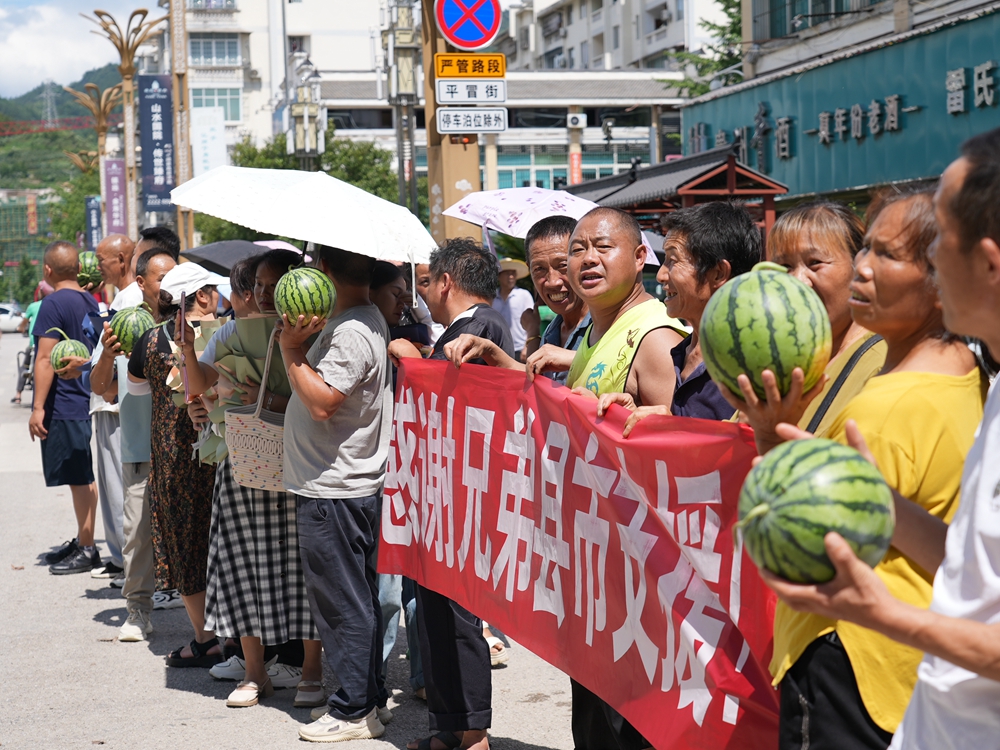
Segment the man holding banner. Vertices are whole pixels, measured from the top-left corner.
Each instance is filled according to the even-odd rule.
[[[448,750],[454,748],[486,750],[489,746],[486,731],[492,722],[492,694],[489,646],[484,638],[481,619],[442,593],[417,585],[417,617],[431,730],[435,736],[408,745],[409,750]],[[503,318],[491,305],[497,293],[498,271],[495,256],[470,239],[452,239],[432,254],[426,302],[435,321],[448,327],[435,344],[431,359],[446,360],[445,346],[465,333],[491,341],[510,358],[514,354],[512,337]],[[390,343],[389,353],[397,365],[402,358],[420,358],[419,352],[409,341],[398,339]],[[481,358],[472,363],[486,364]]]

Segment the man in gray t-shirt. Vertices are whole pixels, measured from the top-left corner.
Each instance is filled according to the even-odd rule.
[[[379,737],[385,730],[380,718],[388,720],[387,697],[381,672],[383,623],[378,594],[376,566],[381,512],[380,496],[390,440],[392,413],[391,369],[387,353],[389,335],[385,319],[369,299],[369,285],[375,260],[339,249],[319,247],[320,267],[335,284],[337,299],[329,320],[283,320],[279,343],[293,391],[284,420],[284,480],[286,489],[296,496],[299,545],[311,613],[319,631],[328,664],[342,687],[328,699],[329,713],[299,730],[302,739],[327,742],[342,739]],[[306,353],[305,341],[316,332],[320,336]]]

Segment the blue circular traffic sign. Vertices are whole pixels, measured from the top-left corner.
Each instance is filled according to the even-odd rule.
[[[502,11],[498,0],[435,0],[435,16],[439,30],[449,44],[463,50],[476,50],[491,45],[499,32]]]

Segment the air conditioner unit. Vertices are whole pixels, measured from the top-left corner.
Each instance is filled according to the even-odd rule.
[[[567,57],[563,54],[557,54],[553,59],[553,64],[555,68],[567,68]]]
[[[582,129],[587,127],[587,114],[582,114],[574,113],[567,116],[567,127],[573,129]]]
[[[559,36],[563,38],[567,37],[568,33],[568,30],[564,27],[559,29]]]
[[[672,12],[666,8],[661,11],[660,15],[660,19],[663,24],[669,24],[673,19]]]

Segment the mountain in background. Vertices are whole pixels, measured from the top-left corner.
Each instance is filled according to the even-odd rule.
[[[63,152],[97,151],[97,138],[93,129],[42,132],[12,136],[0,137],[0,188],[38,188],[57,187],[80,173]],[[0,97],[0,120],[44,120],[43,84],[22,95],[8,99]],[[116,65],[110,63],[104,67],[88,71],[80,80],[70,84],[72,88],[83,91],[86,83],[94,83],[102,90],[119,82],[121,78]],[[89,112],[57,83],[54,87],[57,118],[87,116]]]

